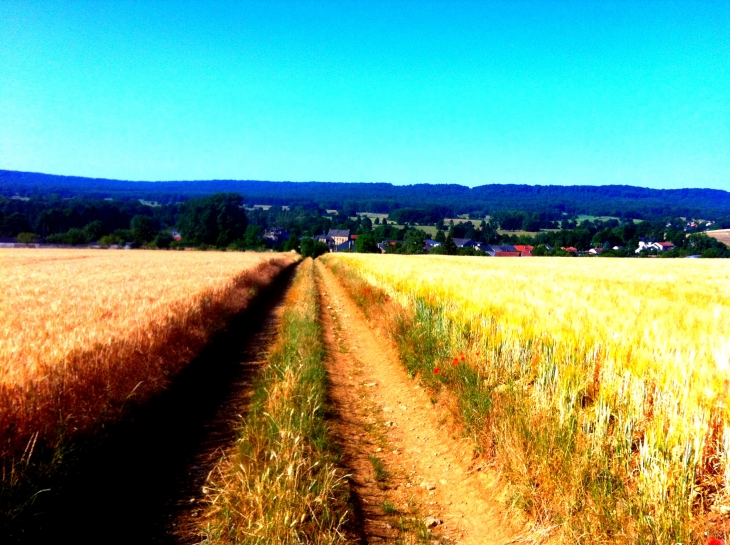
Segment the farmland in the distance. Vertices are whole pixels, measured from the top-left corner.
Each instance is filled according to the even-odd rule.
[[[77,435],[92,432],[98,424],[117,418],[127,407],[147,400],[168,385],[172,377],[209,341],[211,334],[225,323],[226,317],[245,308],[256,291],[266,286],[294,259],[291,255],[209,252],[140,252],[72,250],[0,250],[0,377],[0,458],[3,463],[2,492],[7,495],[12,488],[27,484],[23,474],[37,457],[49,456]]]
[[[726,518],[730,510],[730,333],[730,271],[721,264],[656,260],[609,261],[544,259],[538,260],[508,260],[427,256],[422,257],[339,255],[325,258],[363,308],[374,319],[389,321],[405,365],[434,388],[453,392],[465,423],[485,453],[491,454],[511,483],[511,501],[548,526],[556,525],[570,541],[592,538],[613,542],[642,543],[692,542]]]
[[[708,236],[712,237],[725,244],[730,246],[730,229],[721,229],[723,230],[708,231]]]

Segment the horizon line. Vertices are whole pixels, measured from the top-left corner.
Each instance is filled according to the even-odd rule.
[[[522,184],[493,182],[479,185],[470,186],[457,183],[431,183],[427,182],[408,184],[398,184],[391,182],[353,182],[310,180],[266,180],[235,178],[188,179],[146,180],[132,180],[116,178],[98,177],[70,174],[55,174],[46,172],[0,169],[1,172],[28,174],[66,178],[80,178],[92,180],[100,180],[116,182],[135,183],[195,183],[218,182],[224,181],[235,182],[284,183],[290,183],[294,184],[305,183],[337,184],[348,185],[388,185],[394,187],[432,186],[456,186],[468,189],[474,189],[487,186],[543,187],[594,187],[598,188],[621,187],[653,190],[654,191],[708,191],[717,191],[730,194],[729,190],[707,187],[703,188],[689,187],[668,189],[664,188],[655,188],[637,185],[621,184],[583,184],[577,183],[555,184]]]

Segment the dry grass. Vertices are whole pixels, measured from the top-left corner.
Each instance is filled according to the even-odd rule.
[[[254,293],[272,280],[294,257],[246,253],[55,250],[0,250],[0,380],[0,459],[3,463],[2,496],[12,495],[12,490],[27,481],[27,471],[40,450],[50,460],[77,436],[92,433],[99,424],[119,417],[129,405],[141,402],[160,391],[224,323],[227,316],[244,308]]]
[[[589,260],[487,260],[475,258],[339,255],[326,258],[347,280],[360,303],[377,311],[378,301],[390,295],[406,312],[394,317],[393,331],[407,366],[435,388],[446,387],[458,393],[461,412],[485,450],[495,456],[513,483],[512,503],[532,513],[544,525],[559,524],[566,541],[594,539],[628,543],[698,542],[705,531],[720,535],[730,530],[730,411],[726,402],[730,393],[730,271],[723,263],[627,260],[608,263]]]
[[[241,427],[239,441],[234,451],[224,458],[211,478],[206,526],[202,530],[207,543],[292,543],[334,544],[346,541],[342,529],[349,515],[346,499],[348,487],[344,475],[335,465],[336,458],[324,419],[326,396],[326,375],[312,260],[307,260],[300,268],[286,300],[278,341],[268,356],[268,364],[259,380],[252,407]]]

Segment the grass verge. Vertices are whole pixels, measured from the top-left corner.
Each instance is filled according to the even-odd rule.
[[[325,421],[326,372],[312,260],[306,260],[300,267],[286,299],[278,340],[268,356],[268,363],[258,380],[250,410],[240,429],[240,437],[235,449],[223,459],[211,477],[207,494],[209,503],[202,532],[206,543],[294,543],[333,544],[345,541],[343,528],[349,517],[347,480],[336,464],[337,458]]]

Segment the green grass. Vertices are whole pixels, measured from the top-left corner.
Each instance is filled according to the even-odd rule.
[[[597,216],[581,214],[577,216],[577,224],[585,220],[592,221],[606,221],[614,219],[620,222],[622,221],[622,218],[611,216]],[[644,220],[635,219],[631,220],[635,223],[639,223]]]
[[[369,459],[373,467],[374,475],[376,481],[381,482],[385,480],[390,475],[385,469],[382,460],[378,457],[370,454]]]
[[[268,355],[268,363],[258,380],[250,411],[240,428],[237,449],[221,461],[209,484],[208,507],[202,531],[208,543],[293,543],[334,544],[344,542],[342,529],[349,517],[348,488],[344,474],[337,466],[337,452],[329,435],[325,419],[326,397],[326,371],[323,361],[324,355],[312,261],[307,259],[300,267],[285,304],[278,342]]]

